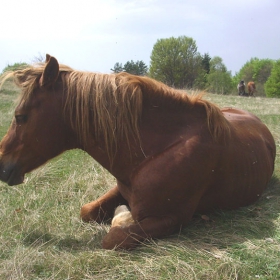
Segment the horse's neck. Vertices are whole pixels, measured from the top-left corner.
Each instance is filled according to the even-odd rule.
[[[91,156],[106,169],[115,177],[120,181],[127,182],[127,179],[130,175],[133,169],[141,162],[145,159],[145,156],[142,149],[141,144],[135,140],[131,140],[131,146],[129,148],[125,140],[119,143],[115,153],[114,152],[113,158],[111,158],[104,144],[104,141],[100,140],[101,141],[92,140],[91,144],[87,145],[83,150],[87,152]]]

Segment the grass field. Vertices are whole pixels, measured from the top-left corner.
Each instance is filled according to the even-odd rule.
[[[82,205],[96,198],[114,185],[114,179],[91,158],[80,150],[69,151],[28,175],[24,184],[12,187],[0,182],[0,279],[144,279],[280,279],[280,162],[279,158],[280,134],[280,99],[248,98],[214,95],[209,94],[205,97],[220,106],[235,107],[248,110],[260,117],[269,127],[275,138],[277,146],[277,155],[275,173],[268,189],[256,204],[234,211],[225,212],[219,211],[207,216],[196,216],[189,225],[178,234],[143,245],[130,252],[101,250],[101,239],[109,229],[109,225],[85,224],[79,218],[79,212]],[[0,93],[0,139],[5,134],[13,114],[13,105],[17,92],[10,83]]]

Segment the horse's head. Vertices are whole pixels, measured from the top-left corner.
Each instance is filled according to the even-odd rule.
[[[22,184],[25,173],[29,172],[43,164],[48,160],[54,157],[64,151],[69,139],[66,139],[65,129],[63,121],[62,92],[63,92],[59,69],[59,65],[56,59],[47,55],[46,64],[42,66],[16,71],[12,74],[17,84],[22,90],[22,95],[18,104],[10,127],[0,144],[0,180],[6,182],[10,185]]]

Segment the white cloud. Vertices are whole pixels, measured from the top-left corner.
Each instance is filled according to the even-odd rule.
[[[72,1],[61,0],[57,1],[51,0],[45,0],[41,1],[35,0],[27,0],[23,1],[11,0],[5,0],[1,5],[1,13],[0,22],[1,26],[6,26],[6,28],[1,31],[1,39],[11,39],[15,38],[22,39],[38,39],[45,38],[49,39],[70,38],[83,31],[83,29],[90,25],[96,27],[98,30],[98,26],[107,21],[115,16],[116,12],[114,1],[108,1],[96,0],[92,1],[88,0]]]

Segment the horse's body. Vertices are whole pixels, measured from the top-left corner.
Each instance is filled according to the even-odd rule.
[[[245,85],[244,81],[240,81],[240,82],[237,86],[238,91],[238,95],[242,96],[246,96]]]
[[[256,91],[256,87],[254,82],[253,81],[249,81],[251,82],[248,82],[247,86],[248,90],[248,96],[254,96],[254,94]]]
[[[109,249],[116,247],[129,249],[148,238],[159,238],[175,232],[188,223],[195,212],[203,213],[216,209],[233,209],[255,202],[266,187],[273,173],[275,156],[275,145],[273,137],[265,125],[255,116],[247,112],[230,108],[221,110],[209,102],[197,97],[190,97],[146,77],[139,77],[127,74],[107,75],[79,72],[58,64],[55,58],[47,56],[47,64],[39,67],[13,72],[16,82],[22,89],[23,95],[15,111],[15,117],[8,132],[0,144],[0,179],[10,185],[23,183],[24,174],[43,164],[48,160],[65,151],[74,148],[80,148],[86,151],[116,177],[117,185],[100,198],[83,206],[81,210],[81,216],[84,221],[94,221],[101,222],[111,218],[117,205],[129,205],[134,222],[123,226],[113,226],[103,240],[103,247]]]

